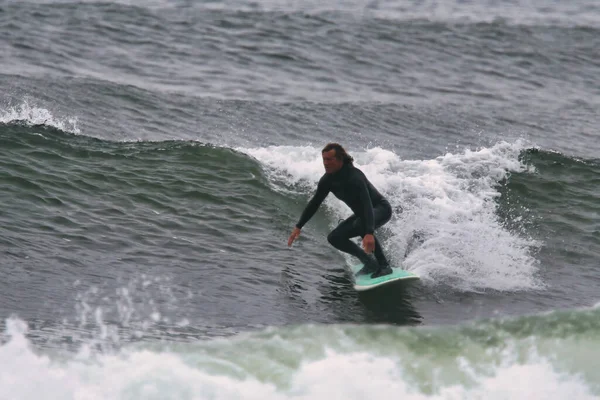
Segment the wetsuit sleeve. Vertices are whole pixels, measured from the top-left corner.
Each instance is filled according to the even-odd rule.
[[[364,222],[365,226],[365,234],[374,234],[374,215],[372,201],[368,190],[367,185],[364,179],[358,179],[357,182],[357,186],[358,194],[362,208],[362,214],[361,218]]]
[[[328,194],[329,192],[329,187],[326,182],[322,177],[318,184],[316,193],[313,196],[305,208],[296,226],[297,228],[301,229],[312,217],[318,209],[321,204]]]

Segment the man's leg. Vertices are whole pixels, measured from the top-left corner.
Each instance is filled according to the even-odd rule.
[[[328,236],[328,240],[330,244],[339,250],[357,257],[365,266],[359,273],[378,273],[378,277],[392,272],[379,242],[375,235],[375,249],[374,253],[377,263],[368,255],[355,243],[349,239],[357,236],[364,237],[364,226],[361,220],[354,215],[339,224]],[[391,217],[391,208],[388,203],[378,205],[374,209],[374,221],[376,229],[388,222]]]
[[[375,244],[374,254],[379,266],[378,270],[374,272],[371,276],[373,278],[380,276],[386,275],[392,272],[391,268],[380,244],[376,236],[374,234]],[[390,204],[386,202],[374,206],[374,221],[375,229],[379,228],[391,220],[392,212]]]
[[[359,218],[353,215],[339,224],[328,236],[328,242],[334,247],[339,250],[354,256],[366,265],[372,262],[372,260],[357,244],[349,239],[359,236],[363,237],[364,229]]]
[[[377,237],[374,235],[375,242],[375,246],[374,255],[377,261],[380,266],[387,266],[389,265],[388,261],[383,252],[383,250]]]

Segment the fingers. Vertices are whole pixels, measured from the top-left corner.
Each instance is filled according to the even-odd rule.
[[[294,230],[290,236],[288,240],[288,246],[291,246],[292,244],[296,239],[299,236],[300,232],[299,230]]]

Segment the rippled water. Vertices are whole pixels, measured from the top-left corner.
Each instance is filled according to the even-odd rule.
[[[144,2],[0,1],[0,267],[0,316],[6,329],[0,357],[15,365],[0,372],[0,397],[37,398],[44,392],[58,398],[247,398],[249,392],[265,398],[373,397],[468,398],[594,397],[599,391],[593,351],[599,331],[594,323],[598,294],[600,147],[596,138],[600,121],[599,50],[600,9],[594,1],[436,2],[188,2],[176,0]],[[340,141],[396,210],[393,219],[378,233],[392,261],[422,276],[420,281],[360,295],[353,290],[346,266],[352,261],[329,246],[325,236],[350,211],[331,195],[290,250],[285,243],[323,171],[319,151],[329,141]],[[36,368],[40,391],[23,391]],[[419,247],[410,241],[416,231],[425,239]]]

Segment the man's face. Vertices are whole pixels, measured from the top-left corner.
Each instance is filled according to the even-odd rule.
[[[336,153],[335,149],[333,149],[322,153],[323,163],[325,170],[327,174],[335,173],[341,169],[343,165],[343,161],[336,158]]]

